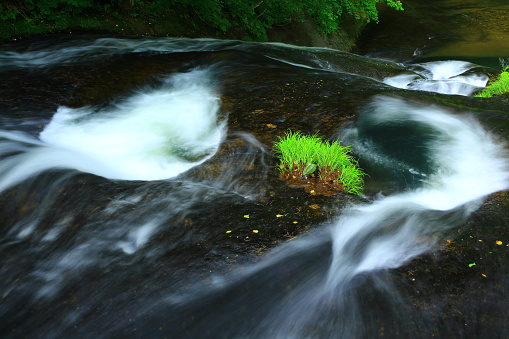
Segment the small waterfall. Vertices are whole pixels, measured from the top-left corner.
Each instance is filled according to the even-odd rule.
[[[469,71],[477,66],[469,62],[457,61],[438,61],[414,65],[408,69],[413,73],[407,73],[385,78],[383,83],[396,87],[405,89],[435,92],[445,94],[454,94],[468,96],[472,94],[476,91],[486,86],[489,79],[488,75],[477,73],[469,73]]]

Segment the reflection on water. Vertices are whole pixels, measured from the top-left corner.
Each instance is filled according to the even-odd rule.
[[[358,53],[401,61],[415,58],[425,58],[429,57],[442,58],[505,57],[509,56],[509,2],[502,0],[405,0],[404,5],[405,11],[394,13],[387,11],[381,12],[379,24],[371,24],[364,33],[359,45]]]

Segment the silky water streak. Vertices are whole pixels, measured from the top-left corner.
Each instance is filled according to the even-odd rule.
[[[329,269],[321,283],[314,283],[312,289],[306,282],[286,299],[265,319],[267,328],[276,328],[277,338],[303,338],[309,335],[308,330],[319,322],[324,326],[319,332],[324,337],[352,337],[366,335],[354,323],[362,323],[369,314],[359,308],[360,301],[356,299],[355,287],[371,272],[399,267],[415,257],[433,248],[437,240],[444,236],[449,229],[463,222],[480,205],[483,197],[491,193],[509,188],[509,167],[505,145],[484,129],[477,120],[467,115],[454,115],[438,106],[424,105],[401,99],[381,96],[376,98],[362,113],[372,124],[386,126],[404,121],[420,125],[423,137],[427,137],[427,146],[432,167],[421,187],[390,196],[379,198],[370,204],[354,206],[345,212],[331,229],[332,251]],[[350,131],[351,135],[357,135],[356,143],[362,143],[362,132]],[[394,289],[379,282],[386,294]],[[398,305],[388,305],[387,313],[397,309]],[[403,319],[406,315],[398,314],[393,319]],[[334,308],[336,315],[330,313]],[[397,300],[397,291],[393,295]]]
[[[380,327],[377,318],[392,324],[387,330],[387,336],[401,337],[408,324],[427,326],[425,316],[416,309],[400,294],[390,269],[402,266],[413,258],[433,249],[437,242],[445,237],[454,226],[462,225],[486,195],[509,187],[509,172],[505,145],[484,129],[477,120],[467,115],[454,115],[442,107],[422,104],[397,98],[381,96],[375,98],[363,111],[360,118],[389,132],[388,126],[418,125],[417,132],[422,140],[431,165],[419,187],[408,188],[388,196],[382,196],[370,203],[360,204],[347,208],[329,229],[317,230],[318,235],[303,236],[276,249],[264,260],[234,277],[231,284],[219,287],[222,291],[212,290],[207,298],[200,294],[186,305],[175,302],[165,313],[195,310],[197,315],[192,325],[184,326],[186,338],[196,337],[207,331],[224,338],[376,338]],[[369,129],[361,132],[356,125],[349,132],[354,147],[372,136]],[[369,155],[368,159],[387,158],[387,154]],[[187,319],[178,318],[174,325],[178,329]],[[423,155],[419,150],[411,149],[405,152],[416,152]],[[374,305],[366,300],[378,300]],[[238,309],[245,313],[241,319]],[[375,148],[370,152],[381,152]]]
[[[185,73],[178,73],[162,80],[161,86],[140,91],[118,103],[102,108],[88,106],[74,109],[66,107],[60,107],[49,123],[40,134],[40,140],[18,132],[2,132],[0,144],[0,154],[14,154],[4,159],[1,164],[0,191],[41,172],[54,168],[73,169],[94,174],[111,179],[132,180],[155,180],[171,178],[201,163],[215,154],[224,136],[226,128],[226,121],[218,116],[220,109],[220,100],[214,89],[211,70],[198,69]]]

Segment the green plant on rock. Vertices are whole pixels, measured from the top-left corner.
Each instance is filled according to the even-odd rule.
[[[495,81],[494,81],[487,87],[474,95],[477,97],[489,98],[494,96],[501,95],[509,93],[509,59],[499,58],[500,63],[502,71],[499,75]]]
[[[362,193],[364,181],[363,177],[365,174],[359,167],[357,162],[351,154],[351,150],[349,146],[343,146],[337,141],[332,142],[326,141],[322,141],[316,134],[311,136],[304,135],[300,132],[294,132],[288,131],[284,137],[279,137],[279,141],[275,144],[274,151],[278,156],[280,160],[279,168],[282,174],[290,173],[297,176],[304,176],[313,175],[318,177],[325,182],[333,181],[341,184],[343,190],[349,193],[358,194]]]

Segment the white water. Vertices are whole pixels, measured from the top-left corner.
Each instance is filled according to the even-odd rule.
[[[174,53],[192,51],[211,51],[223,48],[230,45],[235,47],[240,42],[209,39],[189,39],[163,38],[153,39],[149,38],[131,39],[101,38],[93,41],[86,39],[82,41],[76,40],[69,42],[53,43],[49,46],[45,44],[32,44],[28,49],[16,50],[8,49],[4,51],[0,48],[0,70],[5,67],[10,69],[15,68],[45,68],[49,66],[66,64],[81,63],[91,60],[95,60],[103,58],[110,58],[115,55],[119,55],[131,53],[153,52],[158,53]]]
[[[99,109],[88,107],[73,109],[66,107],[60,107],[50,122],[40,134],[40,141],[19,132],[1,132],[0,154],[18,153],[2,161],[0,168],[0,191],[38,173],[54,168],[65,168],[91,173],[111,179],[134,180],[151,180],[171,178],[203,162],[215,153],[225,133],[225,122],[218,122],[219,99],[212,86],[209,72],[205,70],[195,70],[188,73],[177,74],[167,79],[162,87],[142,91],[111,107]]]
[[[443,109],[433,106],[421,106],[398,99],[386,97],[379,97],[371,105],[375,113],[370,118],[378,124],[392,123],[401,120],[409,120],[425,124],[438,134],[428,146],[434,156],[434,169],[422,188],[378,200],[369,205],[353,208],[338,223],[334,230],[334,260],[331,266],[328,284],[335,285],[347,276],[378,269],[397,267],[430,247],[434,242],[421,237],[446,230],[449,225],[441,225],[446,229],[434,229],[434,225],[425,214],[431,211],[451,211],[460,207],[467,216],[477,207],[481,198],[491,193],[509,188],[509,163],[504,144],[499,142],[472,117],[452,115]],[[371,240],[368,247],[357,249],[363,253],[361,259],[350,272],[345,272],[344,262],[346,249],[352,242],[359,241],[358,236],[380,231],[384,227],[392,228],[397,225],[396,229],[391,230],[391,236]]]
[[[358,326],[369,315],[359,307],[361,302],[353,289],[360,276],[367,273],[399,267],[415,257],[433,249],[437,241],[453,227],[462,224],[471,213],[478,208],[485,196],[491,193],[509,188],[509,162],[505,144],[500,142],[471,117],[454,115],[439,107],[420,105],[395,98],[377,97],[368,108],[374,123],[383,125],[399,120],[409,120],[427,125],[435,137],[428,145],[434,156],[434,172],[427,177],[424,187],[412,191],[381,198],[369,204],[354,206],[346,210],[330,229],[332,242],[332,258],[324,279],[319,279],[320,271],[318,267],[302,266],[303,273],[298,272],[297,278],[287,278],[281,283],[288,285],[289,292],[265,301],[274,304],[250,332],[249,338],[308,338],[311,333],[320,337],[335,338],[363,337]],[[318,245],[314,240],[304,239],[294,241],[275,251],[274,255],[247,272],[250,281],[259,280],[261,285],[279,282],[279,277],[265,278],[263,271],[273,266],[276,272],[278,264],[312,255]],[[396,300],[397,296],[391,287],[379,282],[390,300]],[[254,302],[257,298],[254,291],[252,299],[246,299],[245,303]],[[398,309],[387,309],[391,314]]]
[[[244,325],[250,322],[240,308],[228,313],[217,311],[223,303],[214,305],[211,322],[203,330],[208,330],[224,319],[233,327],[238,323],[242,334],[216,333],[218,337],[305,338],[325,333],[322,337],[341,338],[357,337],[351,328],[373,314],[361,311],[352,287],[356,279],[369,272],[396,267],[433,248],[436,240],[457,223],[463,221],[480,203],[484,195],[509,187],[507,156],[504,147],[473,118],[451,114],[440,107],[419,105],[399,99],[379,97],[370,106],[375,113],[370,117],[375,124],[386,125],[399,120],[407,120],[426,125],[439,136],[427,145],[433,155],[434,171],[425,177],[424,186],[420,189],[377,200],[370,204],[355,206],[345,211],[329,232],[334,247],[330,262],[327,253],[321,259],[326,262],[327,272],[322,280],[313,264],[297,266],[292,278],[276,272],[273,279],[283,281],[282,289],[263,294],[274,282],[270,279],[259,289],[241,289],[239,294],[229,296],[230,300],[246,300],[242,307],[255,308],[256,322],[254,328]],[[79,221],[82,205],[75,205],[67,211],[66,207],[54,206],[51,189],[44,194],[38,215],[27,213],[8,230],[6,239],[29,242],[29,249],[11,253],[2,269],[4,283],[3,297],[21,295],[24,286],[39,299],[50,300],[65,291],[66,286],[75,286],[79,302],[65,309],[65,318],[51,317],[49,324],[57,334],[61,327],[85,329],[98,333],[94,320],[95,307],[110,317],[101,326],[129,327],[132,319],[124,316],[123,303],[115,304],[117,288],[119,270],[148,270],[162,260],[172,243],[163,243],[161,249],[151,242],[156,235],[181,222],[182,216],[196,206],[215,199],[232,188],[224,178],[235,177],[242,183],[244,178],[239,169],[248,165],[237,152],[231,170],[216,180],[223,191],[200,190],[195,182],[172,186],[155,195],[162,184],[155,182],[133,193],[129,190],[114,197],[96,196],[110,202],[97,202],[97,219],[88,211],[89,220]],[[48,169],[65,168],[92,173],[115,179],[138,179],[165,178],[197,164],[213,154],[224,133],[225,126],[217,121],[218,99],[209,83],[209,74],[196,71],[172,78],[160,89],[143,91],[107,109],[82,108],[77,110],[61,107],[38,139],[20,132],[0,132],[0,191]],[[159,307],[173,272],[161,266],[162,278],[140,274],[147,281],[134,287],[139,289],[130,309],[142,319],[154,313],[145,314],[144,288],[154,294]],[[295,241],[277,250],[279,254],[248,270],[250,281],[267,279],[261,269],[293,256],[298,263],[313,254],[314,241]],[[100,266],[106,277],[90,288],[92,292],[87,296],[85,272]],[[162,321],[152,328],[156,332],[172,319],[169,313],[160,312]],[[60,62],[51,56],[40,64]],[[136,263],[122,262],[126,257],[141,260]],[[31,211],[29,201],[18,208]],[[387,289],[387,297],[393,300],[395,291]],[[183,226],[183,237],[193,238]],[[445,83],[454,71],[442,77]],[[211,316],[197,311],[197,317]],[[372,154],[372,159],[385,156]],[[245,299],[251,292],[254,299]],[[251,144],[261,147],[255,139]],[[18,271],[20,263],[26,266]]]
[[[486,74],[466,74],[464,73],[477,66],[468,62],[460,61],[438,61],[414,65],[417,66],[415,73],[403,74],[385,78],[383,83],[396,87],[406,89],[436,92],[444,94],[454,94],[466,96],[473,94],[476,91],[486,86],[489,78]]]

